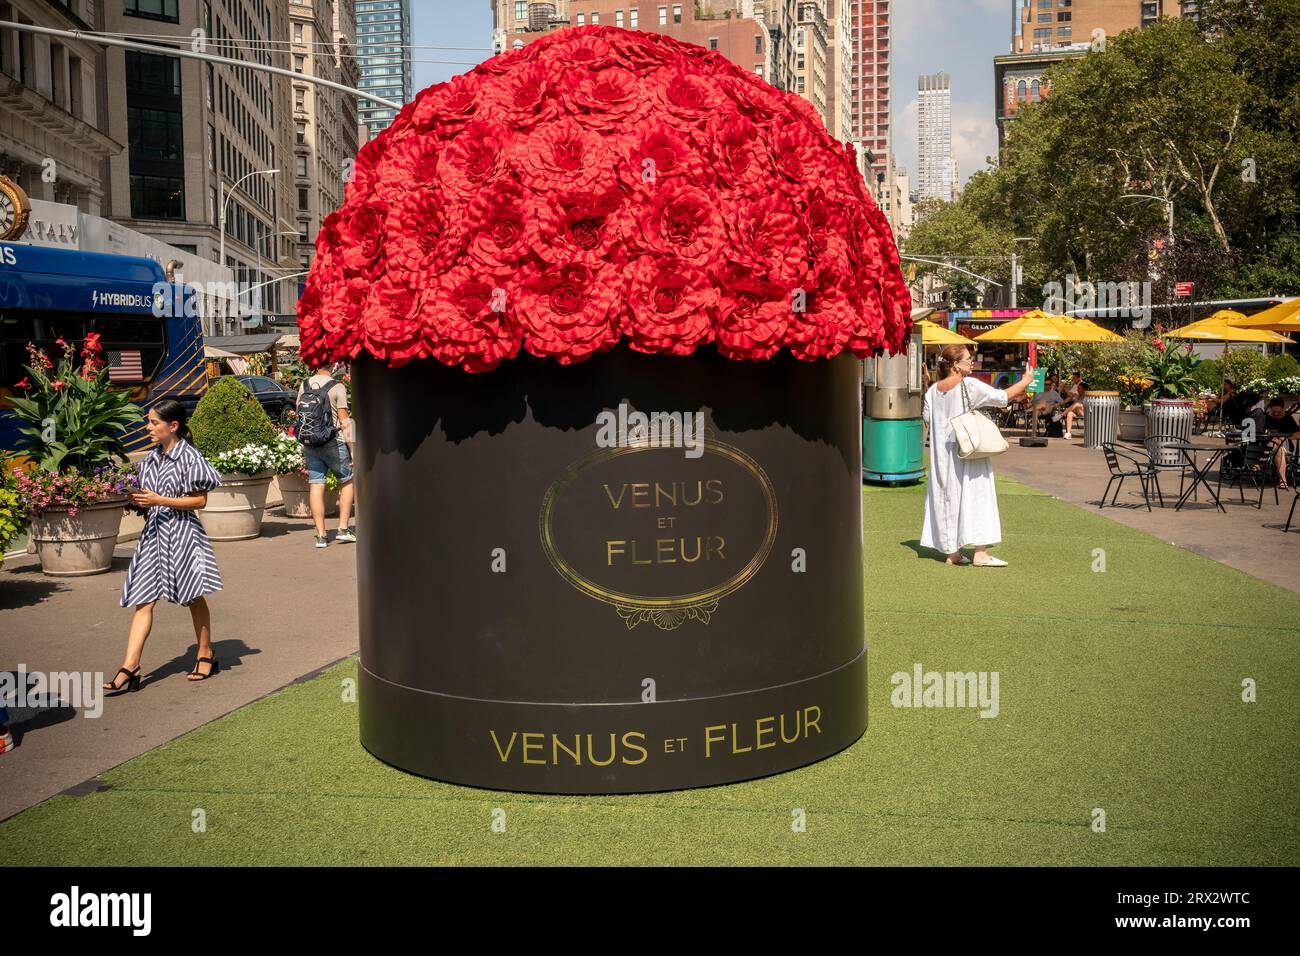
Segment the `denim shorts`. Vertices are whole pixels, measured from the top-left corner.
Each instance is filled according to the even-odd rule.
[[[353,479],[352,463],[348,446],[343,440],[337,438],[319,447],[302,446],[306,462],[309,484],[322,484],[326,482],[326,472],[333,472],[341,484]]]

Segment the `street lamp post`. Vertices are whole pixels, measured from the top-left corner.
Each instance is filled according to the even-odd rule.
[[[255,243],[255,250],[257,254],[257,273],[259,281],[259,286],[254,287],[260,289],[262,277],[262,256],[261,245],[263,241],[282,236],[290,235],[297,236],[299,232],[291,230],[271,233],[259,237]],[[260,291],[257,297],[257,314],[262,316],[261,303],[261,296]]]
[[[1017,298],[1019,279],[1017,270],[1018,266],[1018,255],[1016,251],[1015,243],[1024,241],[1029,243],[1037,240],[1033,237],[1017,237],[1013,239],[1013,249],[1011,255],[1010,300],[1010,309],[1017,309]]]
[[[278,168],[260,170],[253,170],[238,179],[229,190],[225,190],[224,183],[219,176],[219,205],[218,216],[219,244],[219,266],[225,267],[225,233],[226,211],[228,204],[234,193],[244,181],[255,175],[274,175],[280,173]]]

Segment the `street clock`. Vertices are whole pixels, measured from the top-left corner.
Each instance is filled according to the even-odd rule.
[[[27,195],[19,186],[7,177],[0,175],[0,240],[18,240],[26,230],[31,208]]]

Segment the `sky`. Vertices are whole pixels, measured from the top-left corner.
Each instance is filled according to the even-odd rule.
[[[893,146],[898,163],[908,169],[915,183],[917,164],[917,80],[922,73],[948,72],[952,78],[954,151],[964,181],[986,165],[986,158],[996,154],[997,145],[992,58],[1009,51],[1013,0],[894,0],[890,11],[893,24]],[[413,45],[440,48],[413,50],[415,90],[460,74],[491,55],[491,0],[412,0]]]

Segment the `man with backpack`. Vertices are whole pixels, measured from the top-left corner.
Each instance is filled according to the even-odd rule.
[[[328,545],[324,520],[326,474],[333,471],[339,482],[339,528],[334,539],[336,543],[354,543],[357,539],[349,523],[353,501],[352,440],[352,423],[348,409],[346,389],[343,383],[332,377],[328,367],[322,365],[314,369],[312,375],[301,383],[297,402],[297,436],[302,446],[308,474],[310,508],[316,529],[315,548],[324,548]]]

